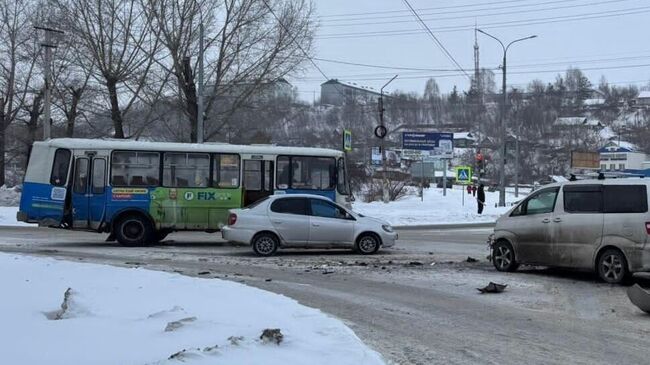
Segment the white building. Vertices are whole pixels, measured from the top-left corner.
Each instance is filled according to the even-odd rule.
[[[648,160],[648,155],[638,150],[636,146],[628,142],[622,141],[611,141],[599,150],[601,171],[612,171],[641,170],[645,169],[644,162]]]

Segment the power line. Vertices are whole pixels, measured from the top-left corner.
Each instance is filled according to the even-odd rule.
[[[367,12],[353,13],[332,14],[326,15],[322,15],[318,18],[340,17],[366,15],[383,14],[411,12],[408,10],[388,10],[386,11]],[[480,6],[484,4],[466,4],[464,5],[460,5],[441,7],[437,7],[421,8],[416,10],[422,11],[431,10],[438,10],[456,8],[462,8]],[[529,0],[509,0],[505,1],[490,2],[491,4],[514,3],[527,1]]]
[[[392,70],[399,70],[422,72],[453,72],[462,71],[459,69],[433,68],[418,67],[396,66],[371,64],[356,62],[331,59],[314,57],[314,59],[323,62],[348,65],[359,67]],[[569,64],[584,64],[599,63],[603,62],[640,60],[650,58],[650,55],[640,55],[636,56],[592,59],[569,59],[562,61],[557,61],[541,63],[517,64],[508,66],[514,68],[534,67],[560,65]],[[344,77],[357,76],[361,74],[352,74]],[[494,68],[485,68],[491,70]],[[367,76],[362,73],[361,76]],[[390,73],[384,73],[387,75]]]
[[[578,68],[582,71],[606,70],[617,69],[624,69],[639,68],[650,67],[650,63],[648,64],[640,64],[632,65],[614,66],[594,67],[582,68]],[[400,76],[400,79],[404,80],[407,79],[418,79],[439,78],[456,77],[460,76],[464,76],[467,74],[459,73],[454,74],[425,75],[415,76]],[[566,69],[554,69],[550,70],[540,70],[518,71],[509,72],[509,74],[527,74],[550,73],[561,73],[566,71]],[[368,78],[355,78],[354,81],[375,81],[384,80],[385,77],[372,77]],[[310,80],[306,78],[302,80]]]
[[[457,67],[471,80],[471,77],[467,73],[451,54],[438,39],[433,33],[426,23],[424,22],[415,10],[407,0],[402,0],[408,7],[420,23],[426,30],[438,46]]]
[[[321,58],[313,58],[318,61],[340,64],[372,68],[399,70],[422,71],[432,71],[436,72],[453,71],[460,71],[460,69],[453,69],[431,68],[418,68],[414,67],[394,66],[377,65],[345,61],[329,59]]]
[[[542,18],[533,18],[509,21],[486,23],[482,24],[482,28],[486,29],[505,28],[534,25],[596,19],[630,15],[636,15],[650,12],[650,7],[641,7],[589,13],[563,16],[558,16]],[[403,30],[383,31],[323,34],[315,38],[322,39],[361,38],[365,37],[386,36],[393,36],[412,35],[424,33],[425,31],[414,29],[407,29]],[[434,28],[432,29],[438,33],[445,32],[455,32],[469,30],[474,30],[474,23],[460,26],[449,26]]]
[[[534,12],[536,13],[546,11],[578,8],[587,6],[592,7],[600,5],[630,1],[628,0],[607,0],[603,1],[583,4],[566,5],[549,7],[537,9],[532,9],[516,10],[492,13],[467,14],[467,11],[461,11],[445,13],[439,13],[423,14],[426,15],[435,15],[457,13],[462,13],[465,15],[459,16],[445,17],[427,18],[423,20],[428,21],[440,21],[461,19],[474,18],[481,18],[485,17],[507,15],[531,13]],[[354,22],[339,24],[324,24],[324,27],[347,27],[367,25],[374,25],[379,24],[375,21],[373,22]],[[390,24],[408,23],[408,20],[392,20],[390,21],[382,21],[381,25]],[[531,5],[538,6],[545,4],[566,3],[566,1],[556,1],[558,0]],[[477,9],[477,11],[481,10],[495,10],[500,8],[486,8],[482,9]],[[360,20],[380,19],[378,18],[360,18]],[[390,19],[395,17],[386,17]],[[509,7],[505,7],[507,10]]]

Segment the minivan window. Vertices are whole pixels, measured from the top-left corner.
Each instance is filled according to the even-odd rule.
[[[550,213],[554,210],[555,202],[559,188],[554,189],[544,190],[535,194],[526,200],[510,214],[512,216],[517,216]]]
[[[599,213],[603,211],[602,205],[603,207],[602,199],[603,201],[602,186],[600,185],[573,185],[563,187],[564,205],[564,211],[568,213]]]
[[[286,198],[275,200],[271,205],[271,211],[277,213],[287,214],[306,215],[306,199],[302,198]]]
[[[644,213],[648,211],[647,198],[647,190],[645,185],[606,185],[604,188],[604,213]]]

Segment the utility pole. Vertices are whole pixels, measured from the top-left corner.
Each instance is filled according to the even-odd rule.
[[[511,41],[506,47],[503,42],[494,36],[480,29],[476,29],[477,31],[494,39],[499,42],[503,50],[502,71],[502,94],[503,98],[501,107],[499,131],[500,139],[500,152],[501,154],[499,164],[499,201],[498,205],[502,207],[505,206],[505,171],[506,149],[506,130],[505,121],[507,106],[507,89],[506,85],[507,63],[507,52],[510,46],[514,43],[529,39],[536,38],[538,35],[533,35]]]
[[[199,28],[199,45],[198,76],[197,120],[197,143],[204,143],[204,71],[204,31],[203,20],[201,16]]]
[[[385,139],[386,135],[381,140],[382,166],[382,196],[384,204],[389,202],[389,186],[387,174],[387,158],[385,148]],[[385,87],[398,77],[398,75],[393,76],[386,84],[384,84],[380,90],[379,106],[379,110],[380,124],[385,130],[384,119],[384,111],[385,111],[383,103],[383,91]]]
[[[51,94],[52,84],[51,73],[52,53],[52,49],[57,47],[52,40],[52,32],[61,35],[65,32],[58,30],[46,27],[34,26],[35,29],[44,31],[45,37],[45,41],[39,45],[45,49],[45,60],[44,81],[45,87],[44,100],[43,140],[47,140],[51,138]]]
[[[514,189],[515,198],[517,198],[519,194],[519,153],[520,155],[519,146],[519,140],[521,132],[521,123],[518,123],[517,133],[515,141],[515,173],[514,177],[515,191]]]

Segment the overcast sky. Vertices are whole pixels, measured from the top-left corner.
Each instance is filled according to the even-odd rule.
[[[571,66],[582,68],[595,85],[603,74],[610,83],[646,85],[650,79],[650,47],[648,25],[650,18],[650,1],[646,0],[426,0],[408,0],[449,53],[470,75],[473,71],[474,24],[505,42],[535,34],[537,38],[514,44],[508,52],[508,85],[524,86],[533,79],[552,81],[558,73]],[[349,65],[314,59],[326,76],[378,89],[395,74],[401,75],[385,90],[399,90],[422,93],[427,77],[434,76],[443,92],[449,92],[456,84],[459,90],[468,90],[469,80],[436,44],[410,11],[403,0],[315,0],[317,17],[320,24],[315,39],[315,54],[317,58],[336,61],[382,66],[431,70],[408,70]],[[308,65],[307,71],[289,80],[298,89],[300,98],[311,101],[315,92],[318,99],[321,83],[326,80],[313,66]],[[480,67],[493,68],[500,88],[501,71],[496,69],[501,63],[502,53],[501,46],[492,39],[479,33]]]

